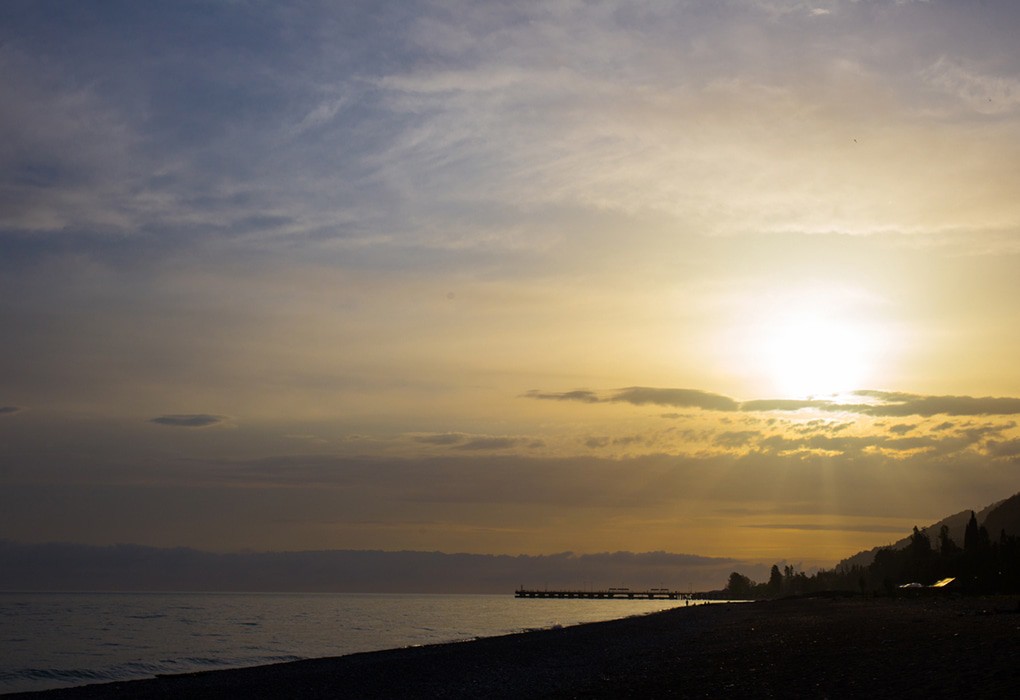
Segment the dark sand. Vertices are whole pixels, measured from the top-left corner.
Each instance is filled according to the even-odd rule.
[[[1017,597],[1001,598],[923,598],[905,599],[813,598],[754,603],[695,606],[634,618],[450,644],[369,653],[243,669],[190,674],[29,694],[49,700],[97,698],[526,698],[789,697],[808,698],[895,697],[1012,697],[1020,690],[1020,615]]]

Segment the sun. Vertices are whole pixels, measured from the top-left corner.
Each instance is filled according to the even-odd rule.
[[[801,397],[833,394],[862,388],[869,372],[870,351],[867,333],[863,329],[845,321],[825,317],[816,313],[802,311],[779,319],[769,334],[764,347],[766,369],[775,390],[784,396]]]
[[[716,360],[727,376],[743,386],[736,391],[761,398],[792,399],[822,398],[875,387],[888,381],[897,355],[895,351],[902,339],[889,315],[890,305],[882,295],[860,287],[816,284],[780,289],[759,290],[757,294],[742,293],[733,298],[732,314],[721,337]]]

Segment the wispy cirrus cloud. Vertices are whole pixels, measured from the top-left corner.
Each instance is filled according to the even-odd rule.
[[[924,79],[932,86],[956,98],[968,108],[978,113],[997,116],[1020,108],[1020,80],[1013,75],[995,75],[964,64],[958,59],[942,56],[923,73]]]

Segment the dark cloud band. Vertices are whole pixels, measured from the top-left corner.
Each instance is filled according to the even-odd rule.
[[[732,398],[699,390],[678,388],[628,387],[614,392],[604,397],[593,391],[582,389],[558,393],[533,390],[526,393],[525,397],[543,400],[570,401],[585,403],[629,403],[635,405],[659,405],[680,408],[696,408],[705,410],[726,411],[737,411],[740,404]]]
[[[169,414],[150,419],[150,422],[165,426],[191,428],[199,428],[211,426],[220,423],[224,420],[223,416],[208,414]]]
[[[584,389],[558,393],[533,390],[523,395],[529,398],[586,403],[629,403],[635,405],[654,405],[728,412],[791,412],[808,409],[830,412],[842,412],[879,417],[936,416],[1007,416],[1020,415],[1020,398],[1006,397],[932,396],[905,393],[864,390],[853,392],[852,396],[862,399],[859,403],[838,402],[824,399],[758,399],[741,402],[726,396],[700,390],[677,388],[630,387],[603,394]]]

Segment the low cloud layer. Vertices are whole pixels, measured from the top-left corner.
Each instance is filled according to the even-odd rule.
[[[673,590],[721,590],[730,571],[738,568],[762,581],[768,572],[764,565],[739,560],[657,552],[637,553],[626,551],[592,554],[560,553],[542,556],[509,556],[410,551],[393,552],[344,550],[264,553],[215,553],[186,549],[162,549],[124,545],[100,547],[60,544],[21,545],[0,540],[0,589],[28,591],[144,591],[155,590],[202,591],[278,591],[428,593],[482,593],[507,595],[522,584],[532,587],[573,588],[581,583],[598,588],[626,586],[637,590],[665,586]]]

